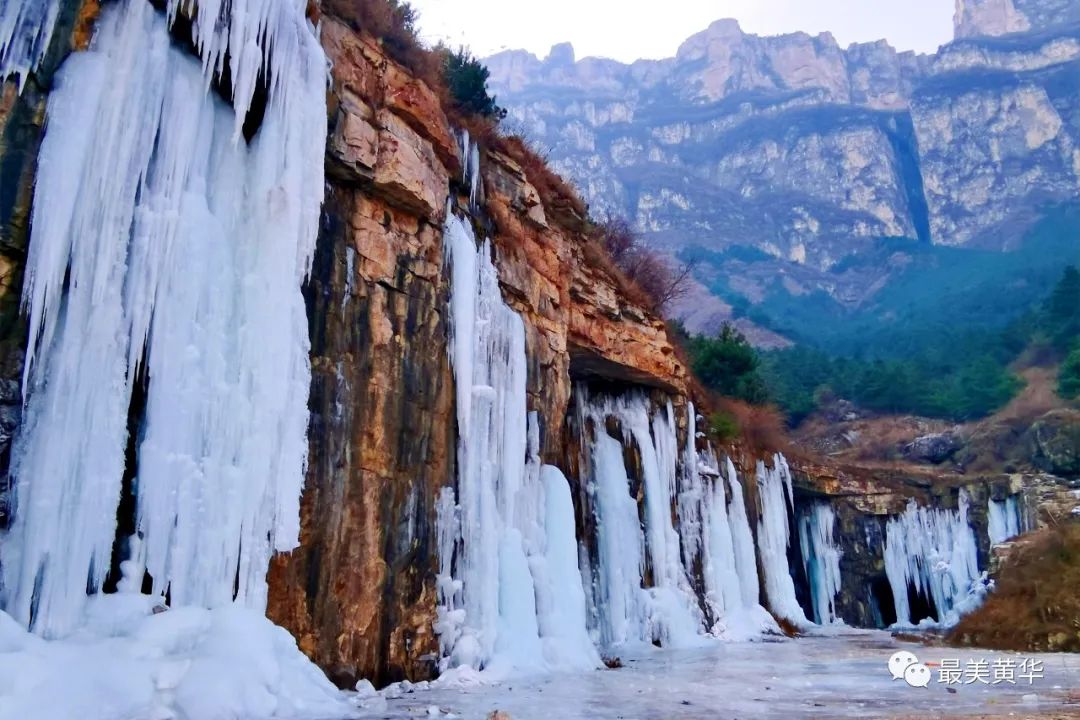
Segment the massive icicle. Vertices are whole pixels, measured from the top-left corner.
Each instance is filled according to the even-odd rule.
[[[974,533],[968,521],[969,496],[962,488],[959,492],[958,510],[932,509],[918,506],[912,499],[903,513],[889,520],[886,527],[885,563],[887,576],[893,593],[898,627],[912,625],[909,588],[931,600],[938,624],[945,626],[955,624],[961,615],[976,607],[985,593],[985,574],[980,574],[977,562],[977,546]]]
[[[712,624],[710,631],[715,636],[729,640],[753,639],[765,632],[778,630],[772,617],[758,604],[758,584],[753,542],[746,516],[741,487],[731,460],[727,459],[728,491],[716,456],[711,446],[699,452],[696,446],[697,418],[692,403],[688,410],[688,437],[683,460],[683,485],[679,498],[680,534],[684,550],[684,567],[689,574],[700,560],[706,610]]]
[[[103,13],[93,49],[71,57],[58,76],[40,159],[24,294],[31,324],[26,366],[27,412],[12,463],[17,485],[16,523],[3,543],[4,609],[46,635],[64,634],[78,623],[87,592],[101,589],[109,568],[128,441],[128,412],[139,371],[148,379],[132,488],[137,501],[138,562],[151,575],[155,594],[169,593],[173,604],[221,605],[235,597],[256,609],[265,602],[265,574],[272,551],[292,549],[298,541],[298,507],[306,457],[307,398],[310,381],[307,322],[300,288],[312,256],[323,189],[323,149],[326,130],[324,55],[299,3],[281,0],[231,4],[224,14],[211,2],[199,2],[197,35],[203,64],[171,45],[165,18],[143,0],[127,0]],[[261,68],[273,79],[264,121],[250,146],[236,139]],[[234,109],[208,90],[207,73],[219,68],[228,46],[233,66]]]
[[[592,488],[598,529],[598,592],[593,601],[601,641],[604,645],[656,641],[668,647],[699,644],[704,621],[680,558],[679,536],[672,525],[671,510],[675,487],[678,448],[671,402],[650,416],[648,396],[636,390],[617,397],[601,396],[591,399],[585,385],[575,390],[582,429],[591,421],[595,434],[591,451]],[[623,458],[623,445],[635,444],[640,454],[645,510],[644,535]],[[605,431],[607,418],[616,418],[623,430],[622,443]],[[642,577],[647,566],[652,573],[652,586],[644,589]]]
[[[441,604],[437,626],[444,652],[444,667],[466,666],[502,674],[548,668],[589,668],[599,666],[599,657],[586,632],[584,593],[576,560],[573,507],[567,481],[557,469],[539,464],[539,435],[536,418],[526,413],[526,357],[524,323],[503,301],[489,241],[478,246],[469,226],[451,213],[446,220],[444,235],[451,280],[450,312],[451,322],[450,354],[457,386],[458,474],[456,491],[444,489],[438,505]]]
[[[1004,542],[1020,534],[1023,529],[1022,519],[1017,495],[1013,495],[999,501],[990,498],[988,502],[988,534],[991,545],[996,545]]]
[[[817,624],[829,624],[841,622],[836,612],[835,600],[841,589],[840,564],[841,553],[834,540],[835,513],[829,504],[819,502],[814,504],[801,517],[799,522],[800,544],[804,569],[809,582],[814,619]]]
[[[733,463],[729,457],[726,461],[727,476],[732,494],[730,510],[730,524],[732,532],[736,569],[739,576],[744,607],[759,607],[759,580],[754,541],[745,506],[744,492]]]
[[[759,514],[758,535],[759,551],[764,574],[766,595],[770,608],[774,614],[789,621],[798,627],[808,627],[810,623],[796,597],[794,583],[791,577],[787,553],[790,541],[789,511],[793,508],[794,501],[791,475],[785,457],[776,453],[772,469],[767,467],[759,460],[757,467]]]
[[[0,83],[14,75],[20,91],[28,74],[36,69],[47,51],[60,9],[60,0],[6,0],[0,6]]]
[[[633,641],[652,640],[649,624],[650,608],[648,594],[642,587],[642,572],[645,548],[636,502],[629,492],[630,483],[623,459],[622,444],[601,429],[597,429],[597,435],[592,448],[592,480],[590,484],[597,521],[598,539],[597,590],[593,615],[598,621],[599,640],[606,647]]]

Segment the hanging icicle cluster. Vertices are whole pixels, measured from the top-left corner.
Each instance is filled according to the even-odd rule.
[[[301,3],[288,0],[198,1],[193,33],[198,59],[171,44],[168,26],[182,2],[170,0],[166,17],[144,0],[124,0],[103,12],[91,51],[72,55],[58,75],[48,108],[48,127],[40,155],[24,294],[31,329],[25,369],[26,420],[15,447],[12,468],[17,482],[15,524],[3,542],[3,608],[44,635],[63,635],[78,624],[87,593],[101,591],[110,567],[125,471],[135,500],[136,532],[127,562],[149,574],[154,594],[168,594],[172,603],[214,606],[237,599],[256,608],[265,603],[265,575],[272,551],[293,549],[298,540],[298,509],[307,451],[308,329],[300,287],[310,267],[322,201],[326,60]],[[249,145],[239,136],[260,76],[269,78],[268,106],[261,127]],[[232,107],[208,89],[228,62],[232,80]]]
[[[586,385],[576,386],[579,427],[593,426],[595,436],[589,449],[592,504],[596,516],[598,557],[596,568],[584,570],[586,577],[596,577],[596,591],[590,602],[601,645],[608,646],[632,642],[658,642],[666,646],[684,646],[698,644],[705,623],[681,559],[680,538],[672,523],[671,510],[675,492],[678,446],[671,402],[651,413],[648,396],[636,390],[618,396],[598,395],[592,398]],[[644,499],[644,533],[623,456],[623,447],[632,445],[639,451]],[[605,428],[610,418],[622,428],[622,438],[611,437]],[[642,587],[646,567],[652,575],[651,587]]]
[[[60,10],[60,0],[6,0],[0,7],[0,83],[13,76],[20,92],[28,75],[35,70],[47,51]]]
[[[1018,535],[1023,531],[1024,527],[1023,519],[1020,510],[1019,495],[1011,495],[1002,500],[996,500],[992,498],[988,500],[988,532],[991,545],[1001,544]]]
[[[912,499],[903,513],[889,520],[886,527],[885,566],[895,603],[897,626],[912,625],[912,611],[908,592],[930,600],[937,624],[945,626],[955,624],[961,615],[976,607],[986,591],[985,573],[979,572],[975,536],[968,519],[970,501],[967,492],[960,489],[957,510],[932,509],[918,506]]]
[[[729,640],[746,640],[758,637],[765,632],[779,632],[774,619],[759,603],[759,585],[754,544],[746,511],[742,487],[731,459],[726,459],[724,472],[712,447],[697,451],[697,417],[692,403],[688,408],[689,429],[683,464],[684,482],[679,497],[680,532],[684,550],[684,566],[688,572],[699,562],[704,585],[706,612],[712,623],[710,631],[715,636]]]
[[[450,212],[443,231],[450,276],[450,357],[457,387],[458,469],[456,488],[444,488],[437,503],[440,570],[438,581],[440,603],[436,625],[443,652],[443,667],[467,667],[507,673],[555,667],[583,669],[597,667],[601,661],[586,631],[584,590],[577,566],[574,514],[568,482],[557,468],[541,465],[539,458],[539,431],[535,414],[526,413],[526,335],[521,317],[503,302],[490,242],[477,243],[470,226]],[[467,163],[467,173],[477,171],[478,160]],[[467,174],[475,195],[478,180]],[[467,155],[477,157],[464,140]]]
[[[775,614],[801,628],[811,625],[796,597],[795,587],[790,572],[787,554],[790,543],[791,521],[794,508],[794,497],[790,470],[783,455],[775,454],[772,469],[759,460],[757,468],[758,500],[759,504],[758,547],[764,574],[765,588],[769,606]]]
[[[801,516],[799,524],[800,544],[804,569],[810,588],[811,601],[815,622],[819,624],[831,624],[842,622],[837,614],[835,602],[841,588],[840,563],[841,552],[834,540],[835,513],[829,504],[817,501]]]

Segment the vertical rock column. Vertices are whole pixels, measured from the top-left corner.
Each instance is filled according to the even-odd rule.
[[[276,558],[270,572],[269,617],[295,634],[301,648],[344,688],[365,677],[377,685],[432,676],[439,651],[434,633],[436,552],[434,505],[438,490],[453,474],[454,421],[450,367],[447,361],[446,290],[442,274],[442,225],[450,177],[459,167],[445,117],[430,90],[387,60],[379,47],[324,8],[321,39],[333,64],[327,168],[328,189],[312,275],[306,293],[312,344],[312,375],[309,465],[301,512],[301,546],[293,552]]]

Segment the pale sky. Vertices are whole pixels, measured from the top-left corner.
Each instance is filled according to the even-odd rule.
[[[897,49],[931,52],[951,39],[954,0],[648,0],[418,0],[409,0],[420,13],[420,27],[427,42],[442,41],[453,46],[466,45],[481,58],[504,49],[526,49],[543,58],[553,44],[569,40],[574,46],[578,57],[603,56],[627,62],[642,58],[656,59],[673,56],[681,41],[718,19],[732,17],[738,19],[744,31],[764,35],[803,31],[813,34],[830,30],[844,48],[847,44],[885,38]]]

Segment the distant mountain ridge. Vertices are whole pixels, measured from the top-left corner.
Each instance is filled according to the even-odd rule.
[[[996,250],[1015,250],[1026,232],[1048,209],[1080,203],[1080,4],[1073,0],[957,0],[954,41],[932,55],[898,52],[883,41],[840,47],[831,34],[746,35],[735,20],[721,20],[685,41],[674,58],[623,63],[599,58],[576,59],[570,45],[558,45],[544,60],[524,51],[508,51],[487,58],[492,87],[516,124],[549,151],[553,165],[578,183],[595,214],[614,213],[630,217],[654,244],[678,255],[690,250],[711,260],[700,265],[697,278],[714,293],[723,278],[726,304],[699,292],[682,312],[693,330],[708,330],[732,316],[731,303],[760,303],[769,293],[825,293],[841,306],[856,309],[885,288],[897,269],[906,263],[902,249],[883,266],[849,261],[872,251],[879,238],[909,238],[912,242]],[[730,253],[734,246],[750,246],[761,255],[748,262],[745,253]]]

